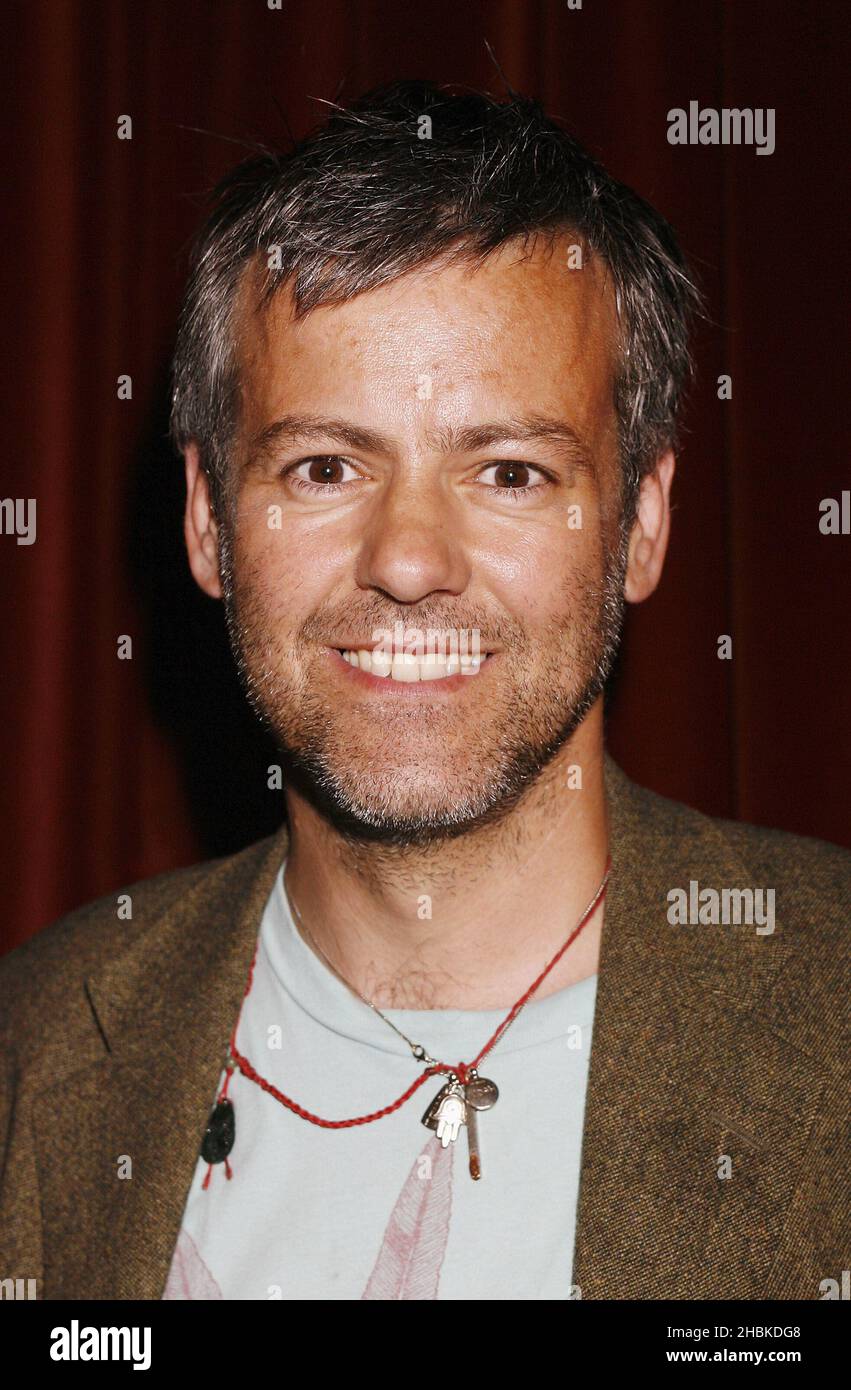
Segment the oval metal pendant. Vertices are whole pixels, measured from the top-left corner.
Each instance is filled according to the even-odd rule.
[[[494,1106],[499,1096],[499,1091],[496,1083],[489,1079],[474,1074],[467,1084],[465,1091],[467,1103],[477,1111],[485,1111]]]
[[[207,1163],[212,1164],[223,1162],[232,1150],[235,1140],[235,1115],[233,1106],[229,1098],[218,1102],[211,1111],[201,1146],[201,1156]]]

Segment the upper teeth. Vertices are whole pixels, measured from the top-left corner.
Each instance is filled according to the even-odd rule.
[[[468,674],[476,674],[487,655],[433,653],[421,658],[411,653],[394,653],[392,657],[386,652],[366,649],[350,650],[342,650],[343,657],[351,664],[376,676],[407,682],[440,679],[457,674],[462,670]]]

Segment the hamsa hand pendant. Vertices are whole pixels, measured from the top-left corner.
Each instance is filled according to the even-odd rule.
[[[451,1074],[449,1079],[433,1099],[423,1116],[422,1123],[427,1127],[435,1131],[444,1148],[457,1139],[461,1126],[466,1123],[467,1109],[463,1088],[455,1075]]]

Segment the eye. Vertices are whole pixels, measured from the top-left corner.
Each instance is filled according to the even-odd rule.
[[[485,466],[483,474],[491,470],[496,470],[495,482],[490,490],[504,496],[511,496],[511,500],[517,500],[517,494],[536,493],[550,485],[550,478],[542,469],[519,460],[506,459]],[[530,486],[524,485],[535,474],[544,481],[534,483]]]
[[[292,486],[302,491],[325,495],[336,492],[351,480],[340,476],[345,468],[352,469],[356,477],[359,476],[351,463],[337,455],[321,455],[302,460],[295,464],[290,465],[282,471],[282,476],[288,479]],[[312,477],[302,477],[297,474],[297,469],[306,469]]]

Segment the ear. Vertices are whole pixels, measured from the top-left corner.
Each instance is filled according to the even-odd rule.
[[[675,468],[675,455],[670,449],[659,456],[654,470],[642,479],[636,517],[631,531],[624,593],[627,602],[638,603],[649,597],[658,585],[667,549],[670,529],[670,490]]]
[[[221,598],[222,592],[219,577],[218,550],[218,530],[212,507],[208,478],[201,466],[200,450],[193,440],[187,446],[184,454],[187,491],[184,521],[184,533],[191,572],[200,588],[212,598]]]

